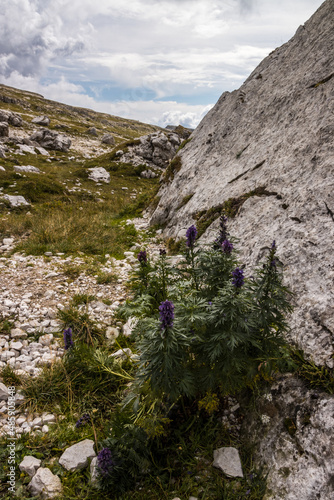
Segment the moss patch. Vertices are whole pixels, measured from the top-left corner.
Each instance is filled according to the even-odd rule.
[[[169,163],[165,172],[164,179],[165,182],[167,183],[171,182],[174,178],[175,174],[181,169],[182,165],[182,161],[180,156],[175,156],[173,160]]]

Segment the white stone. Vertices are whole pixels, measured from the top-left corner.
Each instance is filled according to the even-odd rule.
[[[127,321],[123,326],[123,333],[125,336],[129,336],[132,334],[133,330],[136,325],[138,321],[139,320],[135,317],[130,317]]]
[[[50,345],[52,340],[53,340],[53,334],[46,334],[40,337],[39,338],[39,343],[45,346],[49,346]],[[47,327],[50,322],[48,321],[42,322],[42,327],[45,322],[45,327],[46,325]]]
[[[7,245],[9,246],[13,244],[14,242],[14,238],[4,238],[3,241],[3,245]]]
[[[13,167],[16,172],[32,173],[36,173],[38,174],[42,172],[36,167],[29,165],[25,165],[27,166],[15,166]]]
[[[47,414],[42,416],[42,420],[44,424],[47,424],[56,422],[56,418],[55,415],[51,414]]]
[[[23,460],[19,465],[19,467],[21,471],[26,473],[31,477],[33,477],[40,466],[41,462],[41,460],[36,458],[32,456],[25,456]]]
[[[10,344],[10,348],[15,350],[19,351],[23,348],[23,344],[20,342],[11,341]]]
[[[213,466],[223,471],[227,476],[232,477],[243,477],[243,473],[240,459],[238,450],[233,447],[222,447],[214,451],[214,459]]]
[[[27,338],[28,335],[27,334],[25,331],[19,328],[15,328],[11,330],[11,338]]]
[[[40,495],[44,499],[54,498],[58,496],[62,493],[62,487],[61,482],[58,476],[54,475],[48,468],[39,468],[36,473],[27,487],[33,495]]]
[[[96,456],[94,449],[94,441],[87,439],[84,440],[66,449],[62,455],[59,460],[59,464],[63,466],[66,469],[71,471],[80,469],[85,468],[88,464],[88,460]]]
[[[45,433],[49,432],[49,426],[47,425],[43,425],[42,428],[42,432]]]
[[[126,358],[131,356],[132,354],[132,352],[130,348],[122,348],[124,349],[120,349],[110,355],[111,357],[120,358],[126,359]]]
[[[25,199],[23,196],[19,195],[10,195],[6,194],[2,197],[10,203],[11,207],[28,206],[30,205]]]

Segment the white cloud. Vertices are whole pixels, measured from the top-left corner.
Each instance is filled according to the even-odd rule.
[[[321,4],[323,0],[284,0],[273,2],[266,0],[126,0],[70,0],[0,0],[0,74],[2,83],[39,92],[51,99],[121,115],[141,120],[163,124],[168,121],[182,120],[195,124],[206,106],[185,104],[187,100],[193,102],[195,96],[198,103],[210,101],[207,96],[214,91],[215,99],[218,93],[238,87],[254,68],[272,49],[288,40],[296,30]],[[123,90],[122,101],[113,102],[97,102],[108,85]],[[87,95],[84,86],[87,81],[95,91],[96,99]]]

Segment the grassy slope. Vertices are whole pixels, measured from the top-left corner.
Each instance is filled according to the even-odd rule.
[[[36,94],[28,93],[0,86],[0,98],[16,100],[10,103],[0,102],[0,108],[19,112],[26,122],[22,128],[10,127],[10,137],[17,133],[29,135],[36,126],[32,127],[31,120],[34,116],[45,114],[51,119],[50,130],[58,125],[63,127],[57,131],[68,133],[74,144],[68,153],[51,152],[51,160],[45,156],[30,154],[22,155],[15,143],[9,143],[10,151],[0,163],[7,171],[0,171],[0,185],[3,189],[3,193],[24,196],[31,204],[30,208],[10,210],[6,204],[0,205],[0,238],[7,236],[28,237],[18,248],[32,254],[41,254],[46,251],[72,253],[79,251],[91,254],[109,253],[117,257],[121,257],[123,252],[133,242],[134,230],[118,223],[128,215],[139,215],[144,207],[156,192],[157,180],[140,178],[140,169],[112,162],[113,153],[123,143],[156,130],[156,127],[88,110],[68,106],[44,99]],[[86,156],[93,156],[97,139],[87,134],[88,127],[95,127],[100,137],[105,133],[112,133],[116,141],[115,148],[98,144],[98,152],[103,154],[87,160]],[[88,179],[88,168],[102,166],[111,172],[111,183],[99,185]],[[38,167],[44,174],[18,174],[13,170],[13,165],[32,165]],[[86,145],[86,153],[79,149],[75,150],[75,144],[79,141]]]

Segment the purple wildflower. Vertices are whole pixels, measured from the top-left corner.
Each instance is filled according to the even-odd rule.
[[[163,330],[170,327],[170,329],[173,325],[174,315],[174,304],[170,301],[167,300],[163,302],[162,301],[160,306],[159,307],[159,311],[161,326]]]
[[[232,273],[233,278],[232,283],[236,288],[241,288],[244,283],[244,277],[243,270],[239,268],[236,268]]]
[[[224,253],[230,255],[233,249],[233,245],[227,238],[222,244],[222,248]]]
[[[63,336],[64,338],[65,350],[67,350],[73,346],[74,344],[72,338],[72,330],[69,326],[69,328],[65,329]]]
[[[274,239],[271,246],[272,251],[273,250],[276,250],[276,243]]]
[[[108,475],[114,465],[111,452],[109,448],[105,447],[98,453],[97,460],[98,467],[102,475],[106,476],[107,475]]]
[[[147,262],[147,256],[146,251],[142,251],[138,253],[137,257],[138,261],[142,264],[146,264]]]
[[[160,256],[165,256],[166,254],[166,250],[165,249],[161,249],[159,250]]]
[[[189,227],[186,233],[187,241],[186,243],[189,248],[192,248],[196,239],[198,233],[195,225],[193,225]]]
[[[86,423],[90,422],[90,415],[86,413],[82,415],[83,416],[79,418],[75,425],[77,429],[78,428],[81,427],[81,426],[86,424]]]

